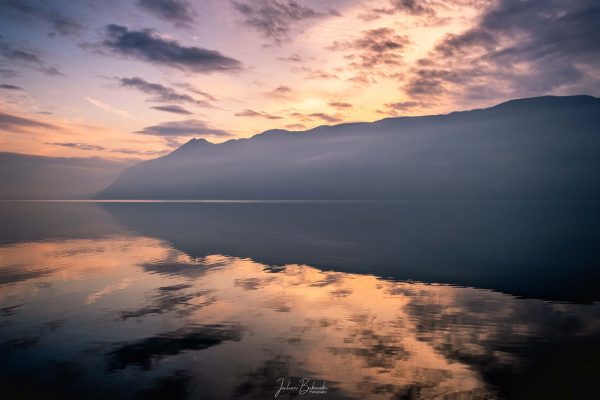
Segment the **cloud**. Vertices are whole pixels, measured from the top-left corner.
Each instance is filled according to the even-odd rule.
[[[292,123],[294,124],[289,124],[285,126],[286,128],[291,129],[304,129],[306,126],[302,124],[298,123]]]
[[[53,142],[49,143],[45,143],[49,145],[58,146],[72,148],[89,151],[104,151],[108,149],[102,146],[101,146],[82,143],[68,143]]]
[[[186,0],[138,0],[137,3],[141,8],[157,17],[169,22],[171,22],[180,27],[190,27],[194,21],[193,17],[195,14],[191,4]]]
[[[0,76],[4,78],[10,78],[15,77],[19,75],[19,72],[14,70],[8,69],[0,69]]]
[[[332,73],[322,70],[314,70],[310,68],[303,69],[309,73],[306,75],[306,79],[315,80],[316,80],[340,79],[339,78],[336,74]]]
[[[296,63],[301,63],[303,60],[301,56],[297,54],[294,54],[288,57],[279,57],[278,59],[281,61]]]
[[[426,1],[420,0],[391,0],[392,9],[395,11],[401,11],[413,15],[433,14],[435,13],[433,9]]]
[[[258,112],[250,109],[246,109],[242,111],[235,113],[235,116],[246,117],[258,117],[272,120],[281,119],[282,117],[270,114],[263,112]]]
[[[90,97],[84,97],[84,101],[85,100],[96,107],[106,112],[108,112],[116,114],[126,118],[132,118],[132,115],[126,111],[117,109],[112,106],[101,101]]]
[[[341,122],[342,120],[341,115],[331,115],[319,112],[306,114],[298,112],[294,112],[288,115],[298,119],[303,122],[310,122],[315,120],[319,120],[331,123]]]
[[[409,112],[413,110],[418,109],[428,108],[429,104],[419,101],[405,101],[401,102],[385,103],[386,110],[379,110],[376,112],[383,114],[389,115],[396,116],[400,115],[400,113],[405,112]]]
[[[310,117],[317,118],[330,123],[333,123],[342,121],[342,119],[338,117],[322,113],[312,113],[307,115]]]
[[[207,107],[211,107],[210,103],[204,100],[197,100],[190,96],[189,95],[180,93],[173,89],[160,84],[148,82],[138,77],[134,77],[132,78],[117,78],[121,87],[132,88],[144,93],[154,96],[150,101],[157,102],[191,103]]]
[[[279,45],[290,40],[292,29],[295,25],[307,20],[311,20],[330,16],[339,15],[338,11],[332,10],[325,12],[316,11],[293,0],[263,0],[241,1],[232,0],[231,2],[235,10],[241,14],[244,18],[244,23],[258,31],[264,37],[274,44]]]
[[[27,18],[36,19],[50,25],[54,31],[63,36],[76,35],[82,30],[82,26],[75,20],[64,15],[56,9],[48,6],[48,2],[44,1],[32,2],[24,0],[5,0],[0,3],[0,14],[8,16],[11,11]]]
[[[13,85],[9,84],[0,84],[0,89],[8,90],[23,91],[24,89],[18,86]]]
[[[370,21],[379,18],[383,15],[392,15],[400,13],[414,17],[424,17],[424,22],[429,23],[433,22],[435,23],[441,21],[437,16],[436,9],[440,8],[447,8],[454,3],[468,3],[469,0],[463,2],[459,1],[447,1],[425,0],[389,0],[387,7],[369,9],[368,12],[362,14],[358,17],[366,21]]]
[[[332,101],[328,103],[328,105],[334,108],[341,109],[348,109],[352,108],[352,104],[344,102]]]
[[[354,51],[346,57],[351,61],[350,65],[356,69],[363,70],[370,70],[377,66],[383,66],[387,68],[398,65],[402,63],[402,55],[410,41],[406,35],[399,35],[392,29],[386,27],[362,31],[360,36],[354,39],[346,41],[335,41],[329,49],[336,51]]]
[[[204,136],[223,137],[229,137],[234,135],[223,130],[210,127],[203,121],[191,119],[191,120],[167,122],[160,124],[146,127],[136,133],[148,135],[167,137],[178,137],[195,136],[200,137]]]
[[[159,155],[163,155],[169,152],[169,150],[139,150],[128,148],[109,148],[102,146],[83,143],[63,142],[53,142],[45,144],[56,146],[71,148],[87,151],[99,151],[132,155],[141,155],[146,156]]]
[[[112,24],[105,27],[106,39],[101,43],[104,47],[121,56],[143,60],[151,63],[191,72],[201,73],[220,72],[236,72],[242,68],[242,62],[226,56],[217,51],[194,47],[181,46],[177,41],[165,39],[149,29],[138,31],[131,31],[126,27]]]
[[[0,40],[0,55],[9,62],[18,64],[35,69],[49,76],[54,76],[63,75],[56,67],[46,64],[37,52],[33,50],[24,48],[8,42]],[[2,70],[9,74],[17,71],[7,70]]]
[[[11,132],[31,133],[31,129],[41,128],[53,130],[61,130],[61,128],[55,125],[43,122],[37,121],[32,119],[21,117],[10,114],[0,112],[0,131]]]
[[[449,34],[424,58],[418,62],[404,88],[408,95],[435,97],[448,94],[463,101],[500,99],[548,94],[590,93],[600,90],[600,82],[596,71],[600,70],[600,31],[597,27],[600,16],[600,3],[583,0],[576,0],[566,3],[559,0],[534,0],[528,1],[500,0],[487,9],[475,26],[459,34]]]
[[[188,83],[181,82],[183,83],[178,83],[174,85],[192,93],[202,96],[207,100],[214,101],[218,100],[217,99],[216,97],[208,93],[198,89]]]
[[[271,97],[280,98],[285,98],[290,96],[294,93],[292,89],[289,86],[281,85],[272,90],[273,91],[266,92],[266,95]]]
[[[177,105],[165,105],[161,106],[154,106],[150,108],[161,111],[173,113],[178,114],[192,114],[192,113],[181,107]]]

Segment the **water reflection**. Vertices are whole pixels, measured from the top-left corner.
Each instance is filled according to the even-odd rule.
[[[259,223],[235,227],[217,224],[215,219],[231,213],[217,210],[177,213],[174,208],[152,208],[152,216],[125,205],[112,205],[108,210],[89,205],[103,223],[90,222],[90,231],[81,236],[82,225],[64,226],[58,235],[38,234],[31,240],[14,240],[0,245],[0,383],[6,398],[47,397],[50,392],[57,398],[203,398],[273,398],[280,378],[296,380],[306,377],[326,384],[328,392],[311,398],[398,399],[574,398],[591,388],[598,370],[599,304],[556,303],[518,297],[484,289],[390,280],[371,275],[321,269],[305,263],[284,262],[316,257],[320,265],[329,261],[325,253],[301,255],[299,249],[346,249],[349,254],[331,251],[334,266],[348,260],[351,269],[372,252],[387,250],[387,244],[362,251],[346,247],[353,233],[341,228],[336,236],[328,230],[339,222],[331,213],[329,223],[291,228],[283,240],[265,231]],[[249,256],[263,248],[268,263]],[[171,224],[162,219],[167,210],[174,216]],[[286,212],[278,209],[264,212],[271,216]],[[195,228],[179,230],[184,221]],[[374,231],[375,241],[385,239]],[[383,265],[390,255],[383,252]],[[292,397],[287,391],[278,398]],[[354,239],[366,240],[363,234]]]
[[[176,248],[196,257],[218,254],[246,257],[276,267],[292,263],[310,265],[321,269],[357,273],[367,273],[396,279],[446,283],[492,289],[521,296],[563,301],[589,302],[598,299],[600,251],[600,203],[534,202],[325,202],[315,203],[170,204],[166,203],[134,204],[102,204],[102,209],[123,226],[139,234],[160,238],[173,244]]]

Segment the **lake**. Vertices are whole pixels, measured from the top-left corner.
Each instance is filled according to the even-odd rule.
[[[493,201],[355,202],[0,202],[0,391],[5,399],[233,399],[301,398],[328,399],[548,399],[583,398],[594,389],[600,369],[600,202],[521,202]]]

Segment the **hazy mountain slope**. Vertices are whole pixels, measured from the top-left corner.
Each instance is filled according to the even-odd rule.
[[[36,156],[11,153],[0,153],[0,199],[71,199],[92,198],[100,191],[110,184],[123,170],[132,165],[131,161],[122,161],[97,158],[65,158]]]
[[[202,139],[191,141],[169,155],[131,167],[98,196],[102,198],[196,199],[449,199],[458,198],[481,199],[600,199],[600,100],[590,96],[543,97],[510,101],[491,108],[435,116],[391,118],[371,123],[359,123],[320,127],[304,132],[268,131],[248,139],[233,140],[220,144],[211,144]]]

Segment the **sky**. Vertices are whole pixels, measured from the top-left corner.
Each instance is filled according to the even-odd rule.
[[[594,0],[117,0],[0,0],[0,151],[52,156],[129,158],[148,159],[165,154],[192,138],[204,138],[215,143],[251,136],[269,129],[303,130],[325,124],[375,120],[396,116],[428,115],[490,106],[509,99],[545,95],[600,94],[600,2]]]

